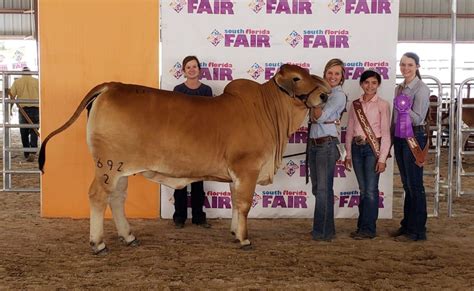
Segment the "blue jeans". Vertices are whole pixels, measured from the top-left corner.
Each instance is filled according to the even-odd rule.
[[[353,142],[351,146],[352,152],[352,158],[353,166],[359,186],[360,192],[360,198],[358,207],[359,209],[359,215],[357,225],[357,231],[360,233],[364,233],[372,236],[376,236],[376,221],[378,217],[379,191],[378,186],[380,174],[376,173],[375,168],[376,167],[377,159],[368,143],[364,145],[358,145]]]
[[[312,192],[316,199],[316,203],[314,212],[313,227],[312,234],[314,239],[323,240],[331,240],[335,235],[334,212],[334,193],[333,186],[335,165],[340,156],[336,146],[339,142],[336,140],[332,140],[322,144],[310,144],[308,161],[310,170],[310,174],[312,186]]]
[[[38,144],[38,137],[33,128],[20,128],[21,140],[24,148],[37,148]],[[39,124],[39,108],[35,106],[24,106],[23,108],[25,112],[34,124]],[[19,124],[29,124],[26,118],[20,113],[19,116]],[[27,158],[31,154],[35,154],[28,152],[24,152],[24,157]]]
[[[425,189],[423,183],[423,167],[418,167],[415,163],[415,159],[405,139],[394,137],[394,151],[402,182],[405,194],[404,205],[404,216],[401,222],[401,230],[414,240],[426,240],[426,232],[427,210]],[[416,130],[414,133],[417,140],[421,148],[423,149],[427,141],[426,133],[422,130]]]

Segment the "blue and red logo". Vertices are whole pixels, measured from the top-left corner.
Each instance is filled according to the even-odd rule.
[[[177,79],[178,79],[184,74],[182,70],[182,66],[181,63],[177,62],[176,62],[172,68],[169,71],[170,74]]]
[[[286,41],[290,46],[294,47],[293,48],[297,46],[303,38],[299,33],[293,30],[285,39],[285,43]]]
[[[247,73],[255,80],[257,80],[261,74],[262,73],[264,72],[264,68],[262,68],[259,64],[255,63],[254,63],[248,71],[247,69]]]

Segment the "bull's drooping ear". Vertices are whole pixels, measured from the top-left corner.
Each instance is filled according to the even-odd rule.
[[[326,81],[322,78],[316,75],[312,74],[311,73],[311,77],[316,80],[321,84],[326,84]]]
[[[275,81],[279,87],[288,93],[291,97],[295,97],[295,88],[297,76],[293,76],[292,71],[288,70],[287,65],[283,65],[275,76]]]
[[[317,85],[320,87],[321,87],[321,91],[325,92],[329,94],[331,92],[331,88],[329,84],[328,84],[326,80],[316,75],[311,74],[312,79],[316,80]]]

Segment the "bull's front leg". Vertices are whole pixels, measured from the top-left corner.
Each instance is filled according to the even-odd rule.
[[[251,249],[251,243],[248,237],[247,217],[251,207],[257,179],[258,175],[258,171],[254,170],[254,171],[244,168],[240,171],[238,170],[232,171],[233,188],[231,185],[233,208],[233,215],[231,227],[231,231],[235,233],[235,237],[240,243],[242,249]]]
[[[235,197],[236,199],[236,195],[232,194],[236,192],[235,188],[235,184],[230,182],[229,187],[230,185],[232,204],[232,217],[231,226],[230,230],[232,235],[236,236],[237,232],[238,224],[238,219],[239,215],[238,214],[238,208],[233,206],[237,204]],[[239,242],[239,241],[236,237],[236,241],[234,242]]]
[[[105,254],[108,250],[104,242],[103,232],[103,228],[104,214],[106,209],[107,203],[107,194],[105,190],[102,186],[100,181],[95,177],[91,185],[89,190],[90,212],[90,243],[92,250],[94,254]]]

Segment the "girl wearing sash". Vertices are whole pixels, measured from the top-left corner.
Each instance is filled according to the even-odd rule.
[[[347,128],[345,145],[347,154],[345,161],[345,167],[349,172],[353,166],[356,175],[360,191],[359,210],[359,214],[356,231],[350,234],[353,239],[373,239],[376,235],[376,221],[378,217],[379,193],[379,188],[378,188],[380,173],[384,172],[386,167],[386,160],[389,154],[391,142],[390,137],[390,104],[384,100],[377,94],[377,90],[381,83],[381,77],[378,72],[371,70],[367,70],[362,74],[359,82],[364,94],[358,99],[354,100],[349,110],[348,124]]]
[[[426,84],[421,80],[421,76],[418,68],[420,67],[419,58],[415,53],[408,52],[403,55],[400,61],[400,70],[404,78],[404,82],[397,87],[395,93],[392,128],[394,136],[394,152],[405,194],[404,205],[404,215],[399,229],[391,234],[398,241],[422,241],[426,240],[426,229],[427,213],[425,189],[423,183],[423,164],[427,149],[427,131],[425,130],[426,118],[428,112],[430,91]]]
[[[332,88],[326,104],[322,107],[317,107],[311,110],[311,123],[308,142],[308,161],[310,172],[312,187],[312,192],[315,197],[316,202],[314,214],[312,236],[315,241],[331,241],[335,235],[334,212],[334,195],[333,186],[335,165],[340,156],[337,147],[339,143],[336,124],[338,124],[341,113],[345,110],[346,102],[346,96],[342,89],[345,70],[343,62],[339,59],[332,59],[326,65],[324,71],[324,78]]]

